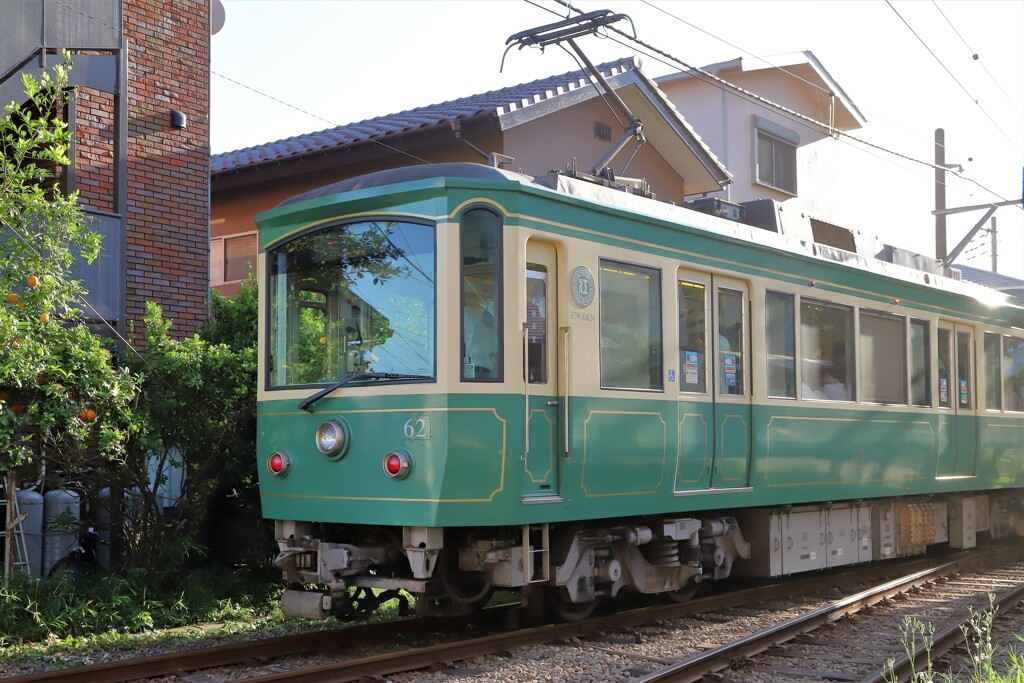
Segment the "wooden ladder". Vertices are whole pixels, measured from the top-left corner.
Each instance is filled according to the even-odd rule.
[[[30,571],[26,546],[22,527],[22,523],[28,515],[19,511],[16,493],[14,472],[7,472],[0,481],[0,488],[3,494],[0,498],[0,508],[6,513],[2,515],[3,525],[0,529],[0,539],[2,539],[4,563],[3,586],[7,586],[15,568],[23,568],[26,572]]]

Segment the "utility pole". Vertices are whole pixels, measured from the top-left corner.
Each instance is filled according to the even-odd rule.
[[[941,263],[945,262],[947,255],[946,217],[945,164],[944,129],[938,127],[935,131],[935,244],[935,259]]]
[[[945,185],[946,171],[951,168],[959,173],[963,172],[962,164],[947,164],[945,160],[944,129],[938,127],[935,131],[935,207],[934,211],[936,232],[935,237],[937,263],[943,270],[952,264],[983,226],[1001,206],[1021,205],[1024,200],[1020,199],[1006,200],[969,206],[956,207],[951,209],[946,209],[946,192]],[[985,210],[986,214],[982,217],[951,252],[947,252],[946,215]],[[993,219],[993,272],[995,272],[996,249],[995,244],[995,223]],[[1024,177],[1022,177],[1022,189],[1024,189]]]

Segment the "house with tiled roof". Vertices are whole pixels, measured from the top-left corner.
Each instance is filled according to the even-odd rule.
[[[711,196],[736,204],[761,199],[772,199],[808,218],[815,241],[858,252],[857,240],[874,236],[860,236],[852,226],[860,220],[848,212],[848,198],[836,194],[849,176],[848,160],[832,136],[862,128],[867,121],[857,106],[811,51],[805,51],[762,58],[739,58],[657,78],[658,86],[700,133],[705,143],[734,176],[734,182]]]
[[[398,166],[445,162],[503,163],[508,168],[536,176],[567,167],[576,159],[581,170],[589,170],[624,132],[595,85],[583,72],[572,72],[519,85],[217,155],[211,159],[211,283],[227,295],[236,291],[256,253],[254,214],[273,207],[290,196],[343,179]],[[646,143],[633,155],[630,147],[610,163],[617,174],[646,179],[657,198],[681,202],[685,197],[721,191],[733,178],[653,80],[643,73],[637,60],[630,58],[597,66],[606,81],[642,122]]]

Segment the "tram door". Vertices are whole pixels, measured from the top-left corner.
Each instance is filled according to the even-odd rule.
[[[714,411],[713,459],[710,484],[710,488],[732,488],[749,486],[750,476],[749,467],[751,451],[751,414],[748,301],[748,287],[744,282],[714,275],[712,279],[712,324],[711,343],[715,362],[711,377],[713,385]]]
[[[558,325],[556,251],[553,244],[531,239],[527,244],[527,262],[520,306],[523,323],[522,334],[525,381],[524,403],[526,412],[524,441],[522,493],[524,501],[538,501],[558,499],[560,495],[561,450],[564,443],[564,416],[566,408],[560,387],[561,369],[559,365],[560,333]]]
[[[975,388],[975,340],[973,330],[969,327],[940,322],[937,332],[938,367],[939,441],[938,477],[974,476],[977,448],[977,428],[975,418],[977,398]]]

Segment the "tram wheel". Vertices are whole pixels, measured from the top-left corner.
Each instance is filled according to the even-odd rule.
[[[701,587],[699,583],[692,582],[686,584],[682,587],[673,591],[669,591],[663,594],[671,601],[677,603],[686,603],[693,599],[697,594]]]
[[[439,581],[447,596],[453,603],[466,606],[471,610],[477,610],[485,606],[493,595],[495,590],[489,574],[480,572],[471,572],[459,570],[457,553],[451,552],[445,552],[443,549],[435,570]]]
[[[597,605],[596,601],[577,603],[572,602],[564,588],[553,585],[546,590],[546,602],[551,610],[557,617],[566,622],[576,622],[584,620],[592,614]]]

